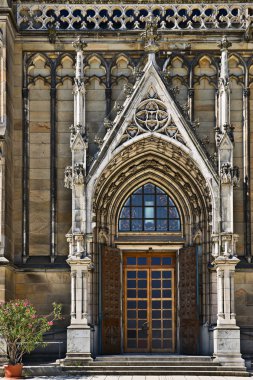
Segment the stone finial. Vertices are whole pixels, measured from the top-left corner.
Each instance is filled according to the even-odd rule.
[[[157,25],[158,21],[157,17],[155,17],[151,12],[148,17],[146,21],[146,25],[145,30],[142,34],[141,32],[141,37],[143,40],[145,44],[144,48],[146,49],[144,50],[150,53],[155,53],[159,50],[159,46],[156,42],[161,38],[158,34],[158,27]]]
[[[76,52],[80,52],[84,50],[85,47],[87,47],[87,44],[81,39],[80,34],[74,42],[72,42],[72,46],[75,48]]]
[[[230,41],[229,42],[226,36],[223,36],[221,41],[220,42],[219,44],[218,42],[218,47],[222,50],[226,50],[233,45],[232,44]]]

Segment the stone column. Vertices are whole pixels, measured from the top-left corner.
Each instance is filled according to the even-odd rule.
[[[88,284],[90,273],[92,267],[90,258],[86,256],[86,257],[82,259],[73,257],[69,258],[67,261],[71,268],[71,323],[67,330],[67,349],[66,358],[60,361],[62,365],[83,365],[90,361],[92,361],[90,349],[90,328],[88,325],[89,312],[88,307],[89,303],[88,296]]]
[[[234,234],[233,188],[239,185],[239,169],[233,166],[233,130],[230,125],[230,90],[229,79],[228,56],[228,49],[232,44],[224,37],[219,45],[221,49],[221,60],[218,95],[219,114],[218,125],[216,129],[216,142],[218,153],[220,184],[220,195],[219,216],[219,230],[213,232],[212,240],[214,263],[217,273],[217,304],[218,308],[217,319],[217,327],[214,328],[214,360],[218,362],[222,365],[244,367],[244,361],[241,357],[240,348],[240,330],[236,323],[234,304],[234,276],[235,268],[239,260],[236,256],[236,242],[239,236]]]
[[[89,313],[89,280],[90,272],[93,268],[90,257],[87,255],[86,228],[86,153],[88,146],[86,139],[85,110],[85,93],[83,67],[83,51],[86,45],[79,37],[73,44],[76,51],[76,61],[75,82],[73,91],[74,95],[74,123],[71,127],[70,146],[72,153],[72,165],[65,168],[65,176],[64,183],[65,187],[72,190],[72,225],[70,230],[66,236],[69,247],[69,256],[67,262],[70,266],[71,270],[71,323],[67,330],[67,350],[66,359],[59,361],[63,365],[82,365],[92,360],[90,350],[90,328],[88,325]]]

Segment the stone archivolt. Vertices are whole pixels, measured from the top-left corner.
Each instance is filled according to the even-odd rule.
[[[201,174],[199,170],[190,158],[178,148],[170,143],[162,141],[154,137],[148,137],[136,143],[134,143],[117,155],[107,166],[96,183],[96,187],[93,197],[93,211],[96,216],[97,228],[106,226],[112,234],[116,234],[115,225],[120,207],[125,199],[136,187],[141,185],[148,181],[152,181],[163,188],[167,192],[171,194],[179,208],[187,237],[189,240],[192,231],[189,228],[189,224],[195,225],[200,224],[207,232],[208,209],[211,202],[210,194],[204,178]]]

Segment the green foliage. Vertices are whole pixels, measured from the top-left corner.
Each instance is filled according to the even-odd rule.
[[[33,305],[27,300],[17,300],[19,299],[0,304],[0,335],[6,344],[8,358],[10,364],[20,363],[24,354],[33,351],[39,344],[46,347],[46,343],[43,343],[43,334],[49,331],[55,320],[61,319],[61,305],[53,303],[53,310],[49,315],[43,316],[38,315]],[[2,346],[3,353],[5,350]]]

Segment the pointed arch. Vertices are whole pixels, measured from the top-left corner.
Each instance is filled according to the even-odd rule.
[[[213,66],[215,67],[216,71],[217,74],[219,70],[219,65],[217,61],[214,57],[207,53],[203,53],[198,55],[192,60],[190,67],[191,65],[191,70],[194,71],[194,68],[199,62],[203,57],[208,58],[208,59]]]
[[[122,57],[129,62],[132,67],[136,66],[135,65],[133,60],[132,57],[127,55],[122,52],[123,53],[116,54],[112,59],[109,64],[109,70],[111,71],[112,69],[115,65],[118,59]]]
[[[174,62],[179,61],[177,62],[181,62],[183,68],[184,67],[187,71],[187,72],[189,71],[189,67],[190,67],[189,61],[185,58],[185,56],[174,53],[169,57],[168,57],[163,66],[163,71],[167,71],[169,67],[172,67]],[[187,74],[188,73],[184,74],[187,75]]]

